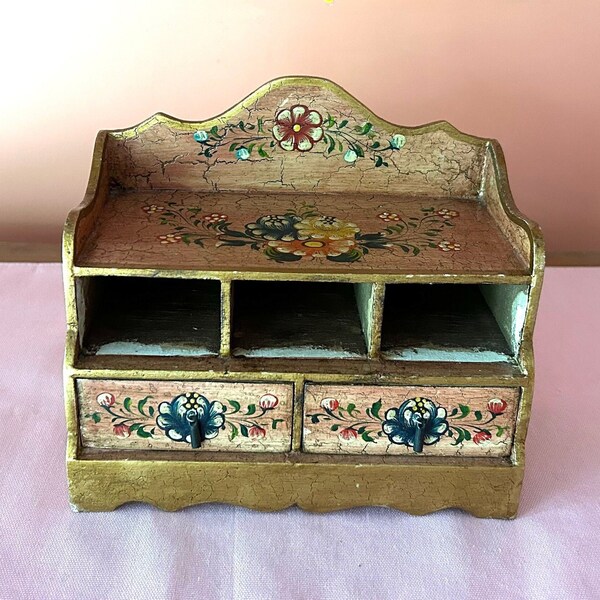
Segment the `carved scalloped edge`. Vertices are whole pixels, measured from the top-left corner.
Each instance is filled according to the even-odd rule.
[[[315,86],[332,92],[351,107],[361,112],[375,125],[394,132],[409,132],[413,135],[417,135],[429,133],[436,131],[443,131],[452,137],[469,143],[484,146],[490,139],[464,133],[447,121],[441,120],[415,126],[400,125],[384,119],[373,112],[368,107],[338,84],[328,79],[311,76],[286,76],[273,79],[267,82],[223,112],[208,119],[197,121],[180,119],[162,112],[158,112],[137,124],[129,127],[107,131],[111,136],[119,138],[128,138],[135,137],[157,125],[164,124],[175,130],[184,131],[193,131],[199,128],[207,128],[220,123],[244,109],[248,109],[260,99],[269,93],[282,87],[296,88],[302,86]]]
[[[72,508],[77,511],[110,511],[130,502],[146,503],[162,510],[173,511],[200,504],[219,503],[241,506],[261,511],[276,511],[295,506],[310,512],[320,513],[367,506],[381,506],[395,509],[414,515],[422,515],[448,508],[461,509],[477,517],[498,518],[512,518],[516,516],[523,475],[523,465],[476,465],[468,466],[453,464],[392,464],[260,463],[202,463],[173,461],[73,460],[68,462],[69,487]]]
[[[213,501],[182,503],[176,506],[166,505],[142,499],[134,499],[98,509],[98,508],[85,509],[69,502],[72,511],[77,513],[92,512],[111,512],[127,505],[144,504],[165,512],[177,512],[185,509],[203,505],[223,505],[242,507],[264,513],[279,512],[292,508],[297,508],[313,514],[323,514],[373,506],[379,508],[385,508],[398,511],[413,516],[423,516],[439,512],[443,510],[459,510],[472,516],[478,518],[507,519],[511,520],[516,518],[517,513],[490,513],[477,507],[448,504],[441,504],[424,510],[408,509],[403,505],[391,503],[381,504],[350,503],[346,505],[339,505],[323,508],[316,508],[298,503],[291,503],[275,507],[266,508],[260,505],[255,505],[247,503],[227,501]]]

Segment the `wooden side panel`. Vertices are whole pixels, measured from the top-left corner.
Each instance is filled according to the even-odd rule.
[[[532,242],[529,237],[528,233],[524,227],[508,216],[506,206],[503,205],[500,190],[500,184],[498,178],[503,175],[506,179],[506,173],[500,173],[496,159],[490,147],[486,151],[484,175],[483,190],[486,205],[490,213],[506,237],[510,242],[515,251],[521,258],[524,264],[529,266],[532,254]]]
[[[312,453],[326,453],[421,456],[414,451],[416,429],[412,415],[429,413],[430,417],[425,428],[423,455],[430,456],[506,457],[510,455],[520,392],[520,388],[478,388],[464,387],[312,385],[305,385],[304,426],[303,450]]]
[[[191,450],[190,433],[184,414],[187,409],[200,407],[206,416],[202,423],[208,437],[196,452],[236,451],[241,452],[287,452],[291,448],[293,385],[268,382],[263,383],[190,381],[184,382],[169,381],[93,380],[81,379],[76,382],[82,443],[84,447],[109,449],[180,450]]]
[[[363,331],[367,346],[368,357],[375,358],[379,355],[381,339],[381,331],[385,288],[383,284],[379,283],[359,283],[354,285],[356,299]]]

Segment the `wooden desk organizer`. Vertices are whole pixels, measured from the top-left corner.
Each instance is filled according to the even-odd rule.
[[[132,128],[98,133],[86,199],[68,217],[64,239],[64,267],[68,321],[65,373],[70,497],[76,510],[110,510],[128,501],[144,501],[168,510],[204,502],[226,502],[269,511],[294,505],[321,512],[362,505],[384,505],[419,514],[455,506],[484,517],[515,517],[524,469],[524,446],[533,393],[532,337],[543,272],[543,244],[539,228],[516,210],[510,193],[502,151],[496,141],[465,135],[444,121],[410,129],[383,121],[331,81],[292,76],[270,82],[221,116],[193,124],[160,113]]]

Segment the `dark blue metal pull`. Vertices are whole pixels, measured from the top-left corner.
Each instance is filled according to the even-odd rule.
[[[195,409],[191,409],[186,412],[186,420],[190,426],[191,434],[191,447],[195,449],[200,448],[201,444],[202,438],[201,432],[198,420],[198,414]]]
[[[416,425],[416,428],[413,439],[413,451],[420,454],[423,450],[424,436],[425,432],[425,428],[427,424],[428,418],[424,417],[420,414],[416,414],[414,417]]]

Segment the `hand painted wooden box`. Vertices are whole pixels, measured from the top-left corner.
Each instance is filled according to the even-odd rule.
[[[65,371],[70,497],[76,510],[110,510],[127,501],[145,501],[170,510],[197,503],[226,502],[270,511],[294,505],[317,512],[363,505],[385,505],[418,514],[456,506],[481,517],[512,517],[516,514],[524,467],[524,446],[533,392],[532,336],[543,271],[543,246],[539,228],[516,210],[508,185],[505,165],[499,143],[463,134],[444,121],[411,129],[383,121],[335,84],[321,79],[290,77],[271,82],[219,117],[194,124],[159,114],[130,129],[99,132],[85,201],[69,215],[63,240],[68,324]]]

